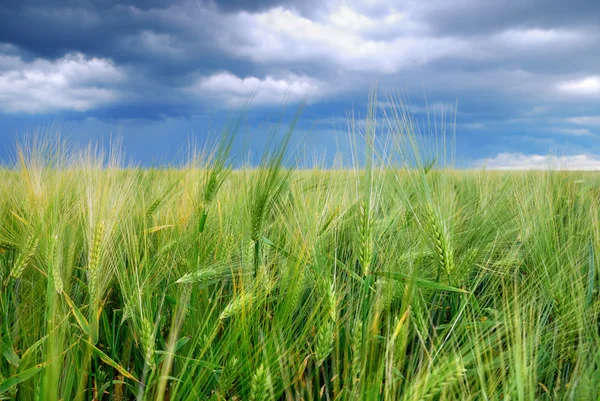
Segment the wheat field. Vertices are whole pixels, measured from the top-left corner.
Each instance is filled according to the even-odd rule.
[[[506,172],[457,170],[426,157],[419,144],[425,140],[402,113],[390,118],[394,139],[381,152],[370,114],[357,152],[365,161],[344,169],[298,169],[288,160],[290,132],[271,142],[258,166],[233,168],[229,161],[235,127],[223,135],[214,147],[193,157],[185,167],[157,169],[124,167],[116,153],[104,154],[95,148],[77,149],[43,140],[18,147],[14,165],[0,171],[0,399],[14,400],[537,400],[596,400],[600,395],[600,372],[598,272],[600,176],[593,173],[556,171]]]

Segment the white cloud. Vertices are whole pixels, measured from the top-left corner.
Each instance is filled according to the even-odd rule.
[[[151,30],[144,30],[134,35],[123,37],[122,44],[124,50],[129,52],[134,51],[134,52],[147,53],[155,57],[172,57],[179,58],[185,55],[184,48],[179,44],[174,36],[170,34],[161,33],[157,33]]]
[[[18,56],[0,53],[0,74],[4,71],[10,70],[14,70],[20,68],[21,64],[21,58]]]
[[[600,125],[600,115],[596,115],[592,116],[583,116],[573,117],[567,118],[567,121],[574,124],[581,125],[593,126]]]
[[[454,103],[438,101],[437,102],[422,104],[414,104],[407,101],[406,99],[401,98],[399,99],[393,99],[390,101],[378,101],[376,106],[386,109],[401,111],[407,111],[413,114],[428,114],[439,117],[453,115],[456,111],[456,104]]]
[[[491,170],[546,170],[550,169],[571,170],[600,170],[600,159],[594,156],[588,155],[559,156],[549,155],[544,156],[540,155],[526,155],[522,153],[500,153],[494,157],[478,160],[473,163],[474,168],[485,168]]]
[[[566,81],[558,83],[558,89],[564,92],[575,94],[585,95],[589,95],[600,94],[600,76],[591,76],[578,80]]]
[[[486,125],[484,123],[480,122],[474,122],[472,123],[465,123],[460,125],[460,127],[465,129],[472,130],[482,130],[486,129]]]
[[[563,44],[580,40],[584,35],[583,33],[576,31],[561,29],[510,29],[496,35],[496,38],[502,42],[511,46],[518,47],[546,46],[551,45]]]
[[[356,30],[362,30],[372,28],[378,23],[372,19],[357,12],[346,5],[342,5],[333,11],[329,16],[330,21],[336,26],[343,29]]]
[[[553,131],[564,134],[576,136],[585,136],[594,135],[589,129],[585,128],[554,128]]]
[[[328,15],[326,20],[339,28],[357,32],[375,33],[382,30],[382,28],[393,29],[397,29],[399,26],[416,28],[418,25],[408,19],[406,14],[393,9],[388,9],[383,18],[372,18],[351,7],[346,2],[334,8],[332,12]]]
[[[524,115],[531,116],[540,115],[545,113],[549,110],[548,106],[535,106],[530,109],[523,112],[521,113]]]
[[[291,74],[285,77],[277,78],[269,75],[262,79],[252,76],[241,78],[229,72],[221,72],[210,76],[201,78],[192,86],[188,90],[201,96],[220,99],[229,107],[241,106],[248,95],[253,94],[252,104],[279,104],[285,101],[297,101],[302,100],[310,94],[310,100],[318,97],[324,93],[325,89],[324,85],[308,77]]]
[[[110,60],[101,58],[89,58],[79,53],[72,53],[54,61],[38,59],[25,63],[20,57],[0,55],[0,110],[11,113],[18,112],[32,113],[65,110],[86,111],[102,105],[110,103],[120,97],[114,86],[126,76],[123,71],[114,65]]]
[[[394,73],[406,68],[423,65],[447,56],[463,55],[469,52],[467,44],[464,40],[457,38],[428,36],[413,23],[403,23],[401,13],[392,13],[381,19],[374,19],[360,14],[348,6],[333,10],[324,20],[313,20],[281,7],[255,14],[243,12],[232,17],[225,25],[238,27],[237,35],[223,35],[217,38],[222,49],[259,63],[310,61],[331,62],[344,70]],[[385,33],[389,29],[395,29],[395,36],[387,39],[369,39],[369,36]],[[407,28],[398,30],[398,26]]]

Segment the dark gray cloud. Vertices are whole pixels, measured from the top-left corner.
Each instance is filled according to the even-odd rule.
[[[44,57],[59,57],[68,51],[79,51],[91,54],[104,54],[119,53],[115,45],[123,35],[130,35],[145,29],[161,31],[161,25],[150,20],[136,17],[134,9],[146,10],[151,8],[151,4],[156,2],[144,1],[140,3],[123,1],[102,1],[98,2],[76,1],[65,2],[53,1],[21,1],[17,2],[0,3],[0,17],[4,23],[0,25],[0,41],[14,44],[36,55]]]
[[[286,0],[266,0],[262,1],[234,0],[218,0],[213,2],[219,9],[228,12],[246,11],[251,12],[263,11],[278,6],[288,6],[294,1]]]

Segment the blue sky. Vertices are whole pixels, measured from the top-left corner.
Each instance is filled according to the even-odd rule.
[[[176,161],[189,141],[202,142],[209,134],[219,132],[227,118],[236,118],[241,103],[250,91],[256,93],[236,145],[236,152],[259,154],[285,98],[288,117],[308,93],[308,102],[296,129],[295,148],[331,157],[347,149],[347,113],[352,108],[359,117],[366,112],[369,91],[376,84],[382,105],[393,90],[409,100],[416,120],[423,121],[426,102],[432,111],[451,115],[456,107],[456,154],[458,167],[520,168],[545,164],[550,153],[560,155],[564,164],[574,168],[600,168],[600,13],[598,1],[528,0],[405,0],[289,1],[115,0],[3,0],[0,7],[0,161],[8,161],[15,141],[27,133],[64,134],[76,143],[120,139],[129,160],[147,165]]]

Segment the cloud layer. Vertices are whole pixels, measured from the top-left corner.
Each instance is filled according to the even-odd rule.
[[[125,73],[114,65],[110,60],[102,58],[89,58],[80,53],[72,53],[65,56],[55,61],[49,61],[42,59],[36,59],[27,63],[17,56],[0,55],[0,108],[5,112],[45,113],[50,111],[65,110],[86,111],[113,102],[120,97],[116,87],[125,77]]]
[[[71,113],[93,120],[165,119],[174,115],[190,119],[237,106],[252,92],[258,109],[278,107],[282,101],[297,102],[309,95],[308,121],[344,117],[348,108],[365,109],[368,90],[376,83],[381,92],[401,91],[414,102],[410,107],[420,116],[426,115],[424,96],[430,104],[458,103],[457,126],[457,145],[470,159],[494,158],[498,154],[544,154],[554,148],[572,154],[600,154],[597,142],[600,100],[600,25],[600,6],[597,1],[521,0],[469,0],[447,1],[271,0],[259,2],[247,0],[113,0],[70,2],[55,0],[1,1],[0,5],[0,115]]]
[[[292,75],[278,79],[269,75],[262,79],[252,76],[241,78],[228,72],[221,72],[210,76],[201,78],[189,88],[191,92],[223,102],[223,106],[236,107],[242,106],[250,97],[252,104],[259,105],[301,101],[307,98],[309,94],[314,98],[324,95],[326,90],[324,83],[319,83],[307,77]]]
[[[600,158],[584,154],[569,156],[541,155],[526,155],[522,153],[500,153],[494,157],[475,161],[472,167],[479,168],[485,168],[491,170],[569,170],[592,171],[600,170]]]

